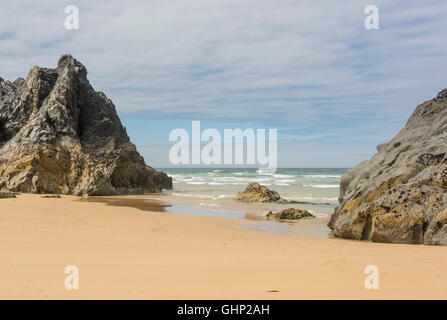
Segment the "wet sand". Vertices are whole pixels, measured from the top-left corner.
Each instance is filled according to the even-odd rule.
[[[64,196],[60,199],[47,199],[37,195],[20,195],[15,199],[0,199],[0,299],[48,298],[69,299],[117,298],[132,299],[308,299],[348,298],[361,299],[405,298],[447,299],[447,248],[412,245],[380,244],[336,239],[321,239],[268,233],[244,229],[245,223],[258,223],[247,220],[147,211],[132,207],[93,202],[80,201],[77,197]],[[80,290],[65,290],[65,265],[76,265],[80,272]],[[365,290],[365,267],[372,264],[379,268],[379,290]]]
[[[211,207],[204,203],[202,199],[198,197],[180,198],[167,194],[157,194],[140,196],[136,195],[126,196],[104,197],[93,197],[83,198],[79,201],[96,202],[103,203],[112,206],[130,207],[145,211],[170,213],[213,217],[239,219],[244,220],[240,227],[244,229],[280,234],[300,236],[306,236],[316,238],[329,238],[330,229],[327,226],[329,216],[321,217],[317,217],[313,219],[303,219],[299,221],[283,221],[267,219],[264,213],[275,209],[269,208],[268,204],[251,204],[234,202],[212,202],[213,206]],[[286,207],[295,206],[299,206],[290,204]]]

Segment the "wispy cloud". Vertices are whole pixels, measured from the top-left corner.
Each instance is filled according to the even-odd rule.
[[[444,0],[419,1],[415,0],[375,1],[380,10],[380,31],[368,31],[363,28],[364,10],[369,1],[254,0],[134,1],[127,3],[115,0],[96,3],[89,1],[71,1],[80,8],[80,30],[70,32],[63,27],[65,2],[47,1],[16,1],[3,4],[0,13],[0,75],[10,79],[25,75],[32,65],[53,66],[61,53],[70,52],[87,66],[90,80],[97,89],[103,91],[116,103],[119,115],[187,119],[211,119],[225,121],[245,121],[248,127],[262,125],[283,128],[288,137],[301,141],[338,137],[335,142],[342,146],[346,138],[358,136],[380,142],[391,137],[405,122],[415,105],[431,97],[447,85],[445,70],[447,63],[447,5]],[[363,149],[373,151],[371,144]]]

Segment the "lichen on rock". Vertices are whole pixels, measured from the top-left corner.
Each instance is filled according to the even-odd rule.
[[[26,79],[20,78],[13,82],[0,80],[0,187],[6,187],[12,191],[61,194],[88,195],[102,195],[157,192],[165,188],[172,188],[172,179],[162,172],[158,172],[145,164],[144,160],[131,142],[118,116],[113,103],[102,93],[94,90],[88,80],[85,66],[68,54],[61,57],[55,69],[33,66]]]
[[[307,203],[309,202],[304,202],[285,199],[280,196],[278,192],[271,190],[265,186],[261,185],[257,182],[253,182],[248,185],[244,191],[238,193],[238,194],[235,198],[236,201],[247,202],[274,202],[280,204],[300,204]]]
[[[391,141],[377,146],[377,153],[370,159],[345,172],[341,178],[339,205],[334,211],[328,224],[334,235],[338,237],[381,242],[438,245],[447,245],[447,117],[447,90],[443,89],[434,99],[425,102],[417,107],[405,126]]]
[[[239,192],[235,199],[235,200],[245,202],[275,202],[281,199],[281,198],[278,192],[269,189],[265,186],[263,186],[256,182],[249,184],[243,192]]]
[[[271,212],[271,211],[267,213],[267,218],[273,219],[286,220],[297,220],[305,218],[313,218],[314,216],[313,214],[306,210],[293,208],[289,208],[275,213]]]

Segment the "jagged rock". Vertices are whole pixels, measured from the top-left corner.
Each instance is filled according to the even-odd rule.
[[[271,212],[271,211],[267,213],[267,217],[270,218],[278,219],[283,220],[296,220],[298,219],[314,217],[314,215],[309,212],[309,211],[301,209],[289,208],[276,213]]]
[[[13,82],[0,80],[0,187],[6,187],[12,191],[61,194],[88,195],[102,195],[153,192],[172,187],[172,179],[165,174],[147,166],[131,142],[116,112],[114,104],[101,92],[94,91],[88,80],[86,67],[70,55],[62,55],[56,69],[33,67],[25,80],[20,78]]]
[[[405,126],[391,141],[377,147],[378,152],[370,159],[345,172],[341,179],[339,205],[334,211],[328,225],[337,237],[395,243],[424,243],[428,245],[447,245],[447,90],[443,89],[434,99],[425,102],[417,107]]]
[[[315,203],[317,202],[301,201],[292,200],[281,198],[280,199],[276,201],[276,203],[281,204],[302,204],[319,205],[330,205],[330,203],[325,202]]]
[[[281,199],[281,198],[278,192],[269,189],[265,186],[263,186],[258,183],[254,182],[249,184],[243,192],[239,192],[235,199],[235,200],[239,201],[248,202],[275,202]]]
[[[11,192],[7,189],[6,188],[2,188],[1,190],[0,188],[0,199],[7,198],[16,198],[15,194]]]

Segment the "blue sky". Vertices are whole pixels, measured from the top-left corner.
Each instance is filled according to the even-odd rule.
[[[261,0],[129,1],[68,1],[9,1],[0,9],[0,77],[11,80],[25,76],[33,65],[55,66],[61,53],[70,53],[87,66],[92,85],[113,100],[132,140],[150,165],[157,167],[168,167],[169,133],[174,128],[191,128],[191,120],[201,120],[203,128],[278,128],[278,162],[281,167],[350,167],[374,154],[376,145],[390,139],[399,131],[418,104],[433,97],[447,85],[447,2],[443,0],[417,1],[413,0],[377,1],[350,0],[336,1]],[[364,28],[364,8],[370,4],[378,5],[380,12],[380,30],[371,31]],[[80,30],[64,29],[65,5],[76,4],[80,11]]]

